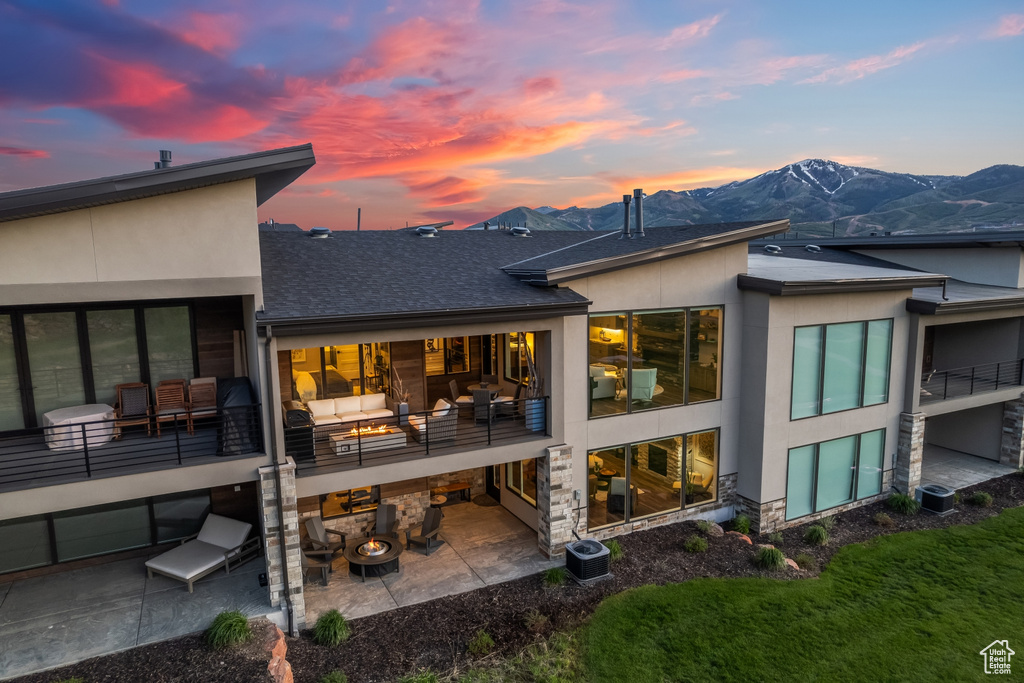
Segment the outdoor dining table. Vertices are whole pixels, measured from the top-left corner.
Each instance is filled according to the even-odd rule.
[[[499,384],[483,383],[475,383],[467,386],[467,391],[472,392],[478,390],[485,389],[490,390],[492,398],[498,395],[501,388]]]

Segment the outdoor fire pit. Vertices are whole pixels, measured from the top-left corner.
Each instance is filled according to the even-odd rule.
[[[365,576],[380,577],[390,573],[399,571],[399,557],[403,550],[401,543],[395,539],[368,537],[356,538],[348,544],[344,552],[345,557],[349,564],[350,573],[355,576],[360,576],[365,583]]]

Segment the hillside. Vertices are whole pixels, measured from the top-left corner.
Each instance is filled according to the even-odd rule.
[[[1024,166],[996,165],[966,176],[920,175],[893,173],[817,159],[798,162],[752,178],[716,187],[684,191],[658,190],[644,200],[645,226],[671,225],[790,218],[793,232],[808,234],[843,234],[943,232],[1024,227]],[[542,206],[539,212],[522,206],[489,219],[492,225],[500,221],[541,230],[613,230],[622,228],[622,204],[618,202],[595,208],[570,207],[560,210]]]

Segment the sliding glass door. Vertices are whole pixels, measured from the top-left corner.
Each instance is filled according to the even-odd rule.
[[[37,424],[42,424],[42,415],[52,410],[86,403],[76,316],[74,312],[26,313],[23,318]]]

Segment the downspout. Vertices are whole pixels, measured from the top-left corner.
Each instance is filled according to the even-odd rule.
[[[288,621],[288,634],[294,637],[299,635],[295,627],[294,608],[290,597],[291,593],[290,578],[288,569],[284,527],[282,492],[283,484],[281,476],[281,467],[276,446],[276,436],[271,428],[270,448],[274,465],[277,485],[275,497],[281,537],[278,544],[280,559],[283,575],[285,608]],[[272,390],[271,352],[272,328],[267,324],[265,342],[265,379],[268,392]],[[273,406],[273,402],[268,395],[268,404]],[[271,417],[271,426],[274,421]]]

